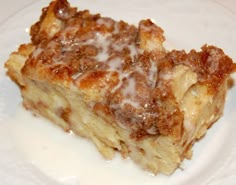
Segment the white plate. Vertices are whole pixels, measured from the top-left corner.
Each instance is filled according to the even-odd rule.
[[[40,0],[22,10],[6,21],[0,28],[0,126],[0,184],[10,185],[15,184],[46,184],[50,185],[57,184],[70,184],[89,185],[93,184],[132,185],[198,185],[202,184],[217,185],[225,184],[232,185],[236,183],[236,146],[235,141],[236,121],[236,87],[230,90],[227,97],[224,116],[212,127],[204,138],[194,146],[194,155],[191,161],[185,160],[181,168],[169,177],[162,175],[153,176],[139,169],[129,159],[123,160],[118,154],[113,161],[104,161],[94,146],[86,140],[64,132],[60,129],[42,118],[35,118],[21,107],[21,98],[18,87],[5,75],[4,63],[7,59],[9,54],[17,48],[20,43],[24,43],[29,41],[28,31],[31,24],[36,21],[41,13],[41,8],[48,5],[49,1]],[[159,0],[136,0],[122,1],[98,0],[74,1],[70,0],[72,4],[82,9],[90,9],[93,14],[99,12],[105,16],[109,16],[118,20],[122,19],[136,25],[140,19],[151,18],[165,30],[167,48],[187,49],[194,48],[198,49],[205,43],[216,45],[224,49],[226,53],[236,60],[236,39],[235,35],[236,25],[236,14],[215,1],[205,0],[185,0],[181,1]]]

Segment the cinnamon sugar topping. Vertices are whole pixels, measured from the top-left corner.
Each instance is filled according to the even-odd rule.
[[[87,10],[77,12],[75,8],[70,8],[62,1],[58,2],[62,2],[54,9],[56,17],[60,23],[59,29],[51,37],[43,35],[38,28],[42,22],[36,23],[31,29],[32,41],[36,48],[23,69],[24,73],[30,76],[32,69],[36,70],[39,78],[45,78],[58,81],[65,80],[75,85],[86,93],[87,90],[96,92],[96,96],[87,102],[96,113],[96,105],[106,105],[105,113],[109,112],[123,127],[132,131],[132,137],[140,139],[148,135],[162,134],[167,135],[173,131],[173,127],[178,123],[182,123],[183,117],[171,87],[172,71],[176,65],[183,65],[188,67],[195,72],[200,83],[207,83],[210,89],[216,90],[221,80],[231,73],[235,66],[230,58],[224,54],[222,50],[213,46],[204,45],[199,53],[193,50],[188,53],[184,51],[172,51],[168,52],[163,49],[162,44],[164,40],[163,31],[149,20],[145,20],[141,21],[138,28],[121,21],[118,22],[109,18],[103,17],[98,14],[94,15],[90,14]],[[154,45],[150,45],[148,39],[155,38]],[[99,107],[98,115],[101,110]]]

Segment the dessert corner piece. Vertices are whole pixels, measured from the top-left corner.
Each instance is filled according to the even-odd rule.
[[[138,28],[123,21],[116,21],[110,18],[102,17],[98,14],[92,15],[88,10],[80,11],[70,6],[66,0],[57,0],[51,2],[49,6],[43,9],[40,20],[31,27],[31,43],[21,45],[17,51],[12,53],[5,65],[8,70],[8,75],[19,85],[22,94],[24,107],[36,114],[44,116],[67,131],[71,130],[75,133],[91,140],[105,158],[111,159],[116,151],[120,152],[123,157],[129,157],[143,168],[155,174],[159,173],[172,174],[185,158],[191,158],[192,145],[204,135],[209,127],[222,115],[227,88],[227,81],[232,73],[236,68],[231,59],[220,49],[214,46],[204,45],[199,52],[192,50],[188,53],[184,51],[167,51],[162,45],[164,41],[163,30],[149,20],[140,20]]]

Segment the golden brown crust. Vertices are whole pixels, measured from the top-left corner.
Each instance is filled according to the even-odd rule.
[[[204,45],[199,53],[194,50],[191,50],[189,54],[187,54],[183,51],[173,51],[167,54],[167,56],[165,59],[173,61],[176,64],[181,64],[189,66],[193,71],[197,73],[199,82],[202,83],[207,84],[212,90],[213,91],[217,90],[218,86],[226,79],[228,75],[232,73],[234,69],[234,64],[231,58],[224,54],[223,50],[214,46],[210,46]]]

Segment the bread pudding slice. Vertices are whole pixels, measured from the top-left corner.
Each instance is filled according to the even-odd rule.
[[[227,88],[227,82],[236,66],[230,58],[220,49],[214,46],[204,45],[199,52],[192,50],[188,53],[184,51],[167,51],[163,46],[164,38],[162,29],[149,20],[140,21],[138,27],[129,24],[123,21],[117,21],[97,14],[93,15],[88,10],[78,11],[65,0],[56,0],[51,2],[49,6],[43,9],[40,20],[31,27],[31,43],[21,45],[17,51],[12,53],[5,65],[8,70],[8,75],[19,85],[22,94],[24,107],[38,115],[42,115],[61,127],[66,131],[72,131],[76,134],[91,140],[105,158],[111,159],[116,151],[120,152],[123,157],[129,157],[143,168],[155,174],[159,173],[170,174],[178,167],[185,158],[191,158],[192,147],[194,143],[204,135],[209,127],[222,116]]]

